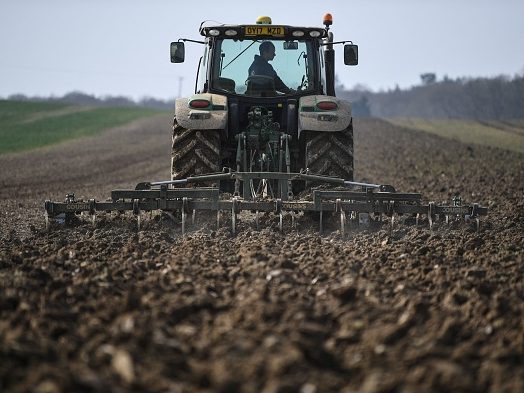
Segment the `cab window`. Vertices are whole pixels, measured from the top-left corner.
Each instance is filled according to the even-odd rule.
[[[215,49],[215,61],[212,72],[213,77],[212,84],[214,89],[237,94],[255,96],[261,96],[287,95],[314,89],[315,77],[313,64],[314,62],[311,41],[256,40],[246,39],[242,41],[229,39],[218,40]],[[273,45],[275,50],[275,55],[273,59],[268,61],[260,56],[260,46],[268,41]],[[260,67],[252,67],[253,62],[262,62]],[[280,81],[270,75],[273,69]],[[266,49],[269,44],[264,44]],[[262,71],[258,71],[262,66]]]
[[[196,85],[195,88],[195,93],[202,93],[206,91],[205,85],[207,81],[207,75],[206,75],[208,56],[208,46],[206,43],[206,45],[203,56],[200,58]]]

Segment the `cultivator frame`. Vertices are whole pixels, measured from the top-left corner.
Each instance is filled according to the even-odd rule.
[[[187,218],[191,214],[193,222],[196,211],[216,212],[218,229],[222,212],[231,212],[231,231],[236,234],[238,214],[243,211],[255,212],[255,221],[258,229],[260,212],[273,212],[279,216],[279,228],[282,232],[284,213],[290,213],[294,228],[296,213],[301,212],[317,212],[319,217],[319,231],[323,231],[324,213],[339,214],[341,233],[345,233],[349,221],[359,224],[382,220],[384,216],[388,218],[392,229],[396,216],[411,215],[417,224],[421,215],[426,215],[431,229],[436,218],[444,216],[447,223],[451,218],[460,218],[473,221],[478,229],[480,224],[479,217],[487,214],[488,209],[477,204],[463,205],[460,197],[454,197],[451,205],[441,205],[431,202],[424,204],[420,193],[398,193],[392,186],[349,181],[336,177],[321,176],[305,173],[261,172],[236,172],[225,168],[224,172],[197,176],[168,181],[140,183],[132,190],[113,190],[109,201],[83,200],[76,200],[74,194],[68,194],[64,202],[45,201],[46,228],[50,229],[50,222],[54,219],[62,217],[66,223],[77,214],[89,214],[94,225],[97,212],[119,212],[132,211],[137,218],[137,226],[140,231],[141,213],[154,211],[181,212],[181,229],[183,236],[186,232]],[[291,191],[294,181],[322,183],[337,186],[337,189],[312,189],[311,199],[295,199]],[[234,195],[225,199],[220,190],[220,181],[235,181],[237,190]],[[219,186],[207,187],[187,187],[193,184],[217,182]],[[254,183],[269,191],[270,195],[254,192]],[[240,197],[238,190],[241,183],[244,197]],[[275,192],[271,188],[271,182],[277,186]]]

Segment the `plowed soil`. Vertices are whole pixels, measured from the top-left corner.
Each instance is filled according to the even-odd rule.
[[[237,236],[232,236],[226,223],[217,231],[205,217],[197,217],[196,227],[183,239],[179,224],[156,216],[145,219],[143,231],[136,232],[133,218],[101,218],[96,228],[87,223],[44,232],[43,200],[62,200],[67,192],[75,191],[78,197],[105,199],[113,188],[133,187],[139,181],[169,178],[170,118],[163,115],[109,131],[99,137],[83,139],[28,153],[0,156],[0,392],[112,392],[137,391],[166,392],[218,391],[223,392],[418,392],[441,391],[466,392],[524,392],[524,155],[497,149],[464,144],[393,126],[381,120],[359,120],[355,126],[356,179],[394,185],[398,191],[419,191],[427,201],[446,201],[458,191],[467,202],[478,202],[491,208],[478,233],[465,223],[437,224],[432,232],[426,225],[354,230],[343,237],[335,229],[319,237],[312,221],[299,221],[298,229],[279,233],[275,221],[267,216],[264,229],[256,231],[246,217]]]

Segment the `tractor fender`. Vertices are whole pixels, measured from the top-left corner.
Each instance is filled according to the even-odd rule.
[[[300,98],[299,103],[298,129],[299,135],[302,130],[320,131],[329,132],[335,132],[344,130],[351,125],[352,119],[351,106],[349,102],[332,96],[320,95],[313,95],[311,96],[305,96]],[[316,105],[321,102],[332,102],[336,104],[336,108],[331,110],[325,110],[321,109]]]
[[[175,106],[175,115],[177,123],[181,126],[187,129],[198,129],[202,130],[211,129],[227,129],[228,112],[227,97],[216,94],[205,93],[203,94],[195,94],[190,97],[176,99]],[[208,107],[191,107],[191,103],[196,100],[200,101],[200,105],[204,101],[209,101]]]

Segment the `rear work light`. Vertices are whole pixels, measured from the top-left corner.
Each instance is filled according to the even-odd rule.
[[[321,101],[316,104],[317,108],[323,110],[334,110],[338,109],[338,106],[336,102],[328,101]]]
[[[196,99],[189,102],[189,106],[192,108],[200,108],[198,109],[206,108],[210,106],[210,101],[203,99]]]
[[[228,36],[235,36],[239,33],[235,30],[233,29],[229,29],[225,31],[225,35]]]

